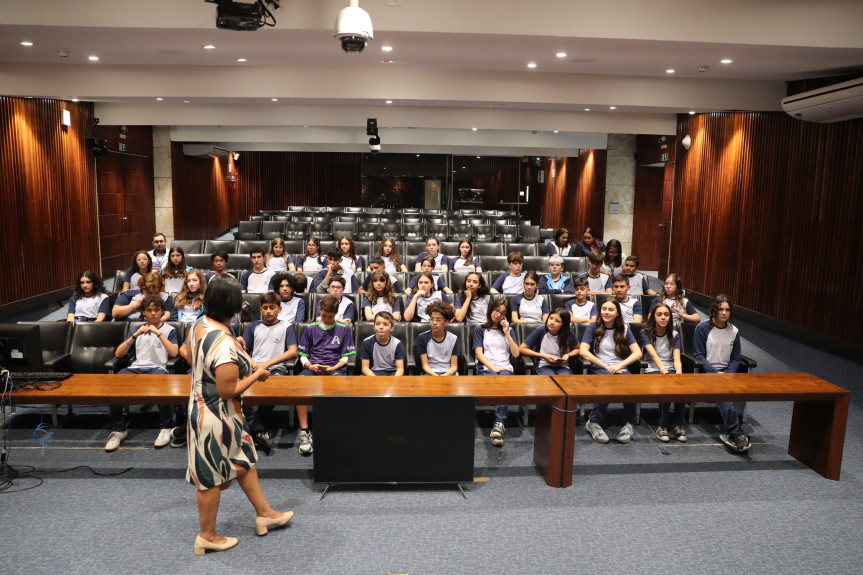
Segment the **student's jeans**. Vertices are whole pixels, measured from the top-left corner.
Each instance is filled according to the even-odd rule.
[[[604,404],[596,403],[589,416],[589,420],[594,422],[604,427],[609,404]],[[637,403],[624,403],[624,419],[626,423],[636,424]],[[608,371],[592,365],[588,371],[589,374],[605,375],[613,375]],[[629,369],[625,369],[619,374],[624,375],[630,375]]]
[[[303,376],[322,375],[313,372],[305,367],[298,375]],[[331,376],[335,375],[346,376],[346,368],[341,369],[325,375],[327,376]]]
[[[109,420],[112,431],[126,431],[126,423],[123,417],[124,405],[109,405]],[[158,408],[161,429],[168,429],[173,427],[173,405],[159,405]],[[126,368],[116,372],[119,374],[160,374],[165,375],[169,373],[165,370],[160,368],[141,369],[143,368]]]
[[[372,372],[377,376],[394,376],[396,372],[393,370],[382,370],[372,369]]]
[[[673,402],[674,412],[673,422],[670,422],[671,416],[671,409],[672,403],[659,403],[660,413],[659,427],[668,428],[670,423],[676,426],[682,426],[684,423],[685,410],[686,402]],[[672,368],[668,368],[668,374],[674,374],[677,372]],[[660,371],[648,371],[644,373],[660,374]]]
[[[275,405],[263,405],[257,406],[243,405],[242,409],[248,430],[253,435],[267,430],[263,422],[273,413]],[[286,371],[271,371],[269,376],[282,376],[286,375]]]
[[[716,402],[723,419],[723,425],[727,434],[732,438],[737,436],[743,434],[742,425],[742,418],[745,410],[746,402]]]
[[[561,366],[545,365],[536,369],[536,375],[572,375],[572,371],[570,370],[568,366]]]
[[[503,370],[499,372],[495,372],[487,368],[483,365],[477,365],[477,375],[503,376],[504,375],[513,375],[513,371],[509,370]],[[496,422],[504,422],[507,417],[509,409],[509,405],[497,405],[495,409],[495,418]]]

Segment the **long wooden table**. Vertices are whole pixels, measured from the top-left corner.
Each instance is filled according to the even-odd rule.
[[[568,473],[563,470],[567,414],[563,411],[566,403],[565,393],[548,376],[511,376],[431,377],[419,376],[385,377],[349,376],[343,377],[321,376],[274,377],[254,385],[244,395],[244,402],[250,405],[310,405],[315,396],[433,396],[462,395],[475,396],[477,405],[517,404],[537,404],[534,451],[534,461],[550,487],[567,487],[572,483],[572,459],[570,455]],[[190,375],[75,374],[54,391],[17,390],[12,393],[16,403],[46,404],[187,404],[190,390]]]
[[[849,391],[807,373],[748,373],[744,374],[680,374],[676,375],[644,374],[633,376],[553,376],[554,381],[567,393],[567,410],[575,411],[579,404],[628,402],[639,403],[695,401],[704,402],[727,401],[794,401],[788,450],[789,454],[828,479],[839,480],[850,397]],[[563,474],[571,474],[573,465],[575,417],[566,420]]]

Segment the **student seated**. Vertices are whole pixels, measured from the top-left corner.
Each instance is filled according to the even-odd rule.
[[[203,315],[203,302],[206,291],[207,284],[205,281],[204,274],[199,270],[192,270],[186,274],[186,278],[182,288],[174,301],[175,310],[172,314],[172,320],[190,324],[194,323],[197,319]]]
[[[575,255],[573,248],[569,243],[570,234],[566,228],[561,227],[556,230],[553,241],[548,242],[546,249],[546,255],[550,256],[555,255],[559,255],[562,257],[566,257],[571,255]]]
[[[570,313],[564,309],[558,308],[549,314],[544,326],[537,327],[521,344],[519,348],[522,355],[536,358],[534,370],[537,375],[572,375],[568,362],[570,358],[578,356],[580,348],[579,341],[571,328]]]
[[[342,251],[336,247],[327,252],[327,259],[328,263],[326,268],[320,270],[309,290],[321,294],[325,294],[329,292],[329,284],[333,277],[343,277],[343,291],[346,293],[356,293],[359,289],[359,283],[355,275],[348,269],[343,268],[341,264],[342,260]]]
[[[407,272],[408,270],[399,251],[394,238],[387,237],[382,240],[378,248],[376,256],[384,261],[384,265],[387,272]]]
[[[138,282],[144,274],[153,272],[152,258],[146,250],[140,250],[134,254],[132,263],[125,273],[122,287],[115,285],[113,290],[121,292],[129,290],[138,285]]]
[[[375,257],[369,261],[366,276],[359,290],[359,293],[368,293],[372,275],[373,275],[375,271],[380,270],[386,272],[390,279],[390,282],[395,292],[400,292],[398,281],[395,277],[390,276],[388,271],[386,269],[384,260],[378,257]]]
[[[169,321],[173,308],[173,299],[168,293],[164,292],[164,282],[161,275],[154,273],[147,273],[138,281],[138,289],[132,289],[125,291],[119,295],[112,309],[112,317],[118,321],[135,321],[141,319],[141,300],[148,295],[159,295],[165,304],[162,320]]]
[[[81,275],[73,292],[73,296],[69,299],[66,319],[70,322],[104,322],[110,312],[110,300],[104,289],[102,281],[96,273],[90,270],[85,270]]]
[[[553,255],[548,259],[549,273],[545,274],[540,277],[540,294],[547,294],[574,293],[573,285],[570,277],[563,275],[563,260],[561,256],[557,255]]]
[[[680,336],[673,328],[672,315],[669,306],[661,302],[649,316],[645,327],[641,333],[641,340],[648,366],[644,373],[675,374],[682,373]],[[684,426],[684,420],[685,402],[674,402],[674,426],[672,431],[676,439],[681,442],[687,442]],[[669,433],[670,411],[671,403],[659,403],[660,411],[660,421],[656,433],[658,439],[663,442],[670,442]]]
[[[335,297],[338,302],[337,312],[334,319],[347,324],[353,322],[356,318],[356,311],[353,301],[343,295],[344,291],[345,281],[343,277],[339,276],[333,276],[329,282],[329,295]],[[315,315],[316,321],[321,322],[321,300],[318,304]]]
[[[524,277],[523,285],[524,283],[523,294],[514,296],[510,302],[512,310],[512,323],[541,322],[545,322],[549,312],[549,305],[545,298],[538,296],[539,275],[531,269]]]
[[[395,321],[400,321],[402,316],[402,310],[401,303],[397,295],[388,273],[383,269],[377,269],[369,275],[369,281],[368,292],[362,295],[362,304],[363,316],[366,321],[374,321],[378,313],[385,312],[392,315]]]
[[[426,310],[429,316],[430,330],[418,335],[416,345],[416,352],[420,359],[421,375],[440,376],[448,376],[455,375],[458,371],[458,358],[461,354],[461,350],[457,335],[446,330],[446,326],[454,320],[454,310],[452,304],[436,301],[429,304]]]
[[[211,273],[206,274],[206,280],[208,284],[216,276],[228,275],[227,266],[229,259],[229,255],[225,250],[220,250],[215,252],[211,255],[211,259],[213,270]]]
[[[422,272],[417,278],[416,293],[410,295],[404,312],[404,318],[406,321],[429,322],[430,318],[427,311],[427,307],[433,302],[440,301],[450,304],[450,300],[444,292],[435,290],[433,277],[431,273],[427,272]]]
[[[490,292],[493,294],[502,293],[508,295],[515,295],[523,293],[523,279],[525,274],[522,270],[524,262],[524,257],[521,252],[517,251],[508,252],[507,259],[507,266],[509,269],[509,274],[502,274],[496,279],[491,288]]]
[[[446,284],[441,276],[442,275],[433,275],[435,260],[429,256],[426,256],[421,262],[421,271],[431,274],[434,282],[435,289],[447,294],[453,294],[453,292]],[[413,276],[404,292],[408,294],[415,293],[419,276]]]
[[[606,299],[601,305],[596,322],[588,326],[580,344],[580,357],[591,364],[587,372],[591,374],[629,374],[627,366],[642,359],[642,352],[627,324],[623,320],[618,299]],[[608,443],[609,439],[603,428],[608,410],[608,403],[597,403],[589,416],[585,428],[594,440],[600,443]],[[637,409],[635,403],[623,403],[625,423],[616,436],[616,440],[621,443],[628,443],[633,436]]]
[[[472,272],[466,276],[464,285],[457,295],[455,301],[455,321],[460,322],[468,321],[471,322],[484,322],[487,318],[487,310],[492,301],[492,297],[483,277],[480,273]]]
[[[122,358],[131,353],[133,357],[130,367],[119,370],[118,374],[167,374],[167,358],[177,356],[179,352],[178,338],[175,329],[163,321],[165,306],[159,295],[147,295],[140,300],[140,308],[143,312],[145,323],[141,326],[116,348],[115,357]],[[126,423],[123,416],[123,405],[109,405],[111,432],[105,447],[105,452],[114,452],[127,437]],[[171,433],[173,413],[173,405],[159,405],[160,432],[154,444],[155,448],[162,448],[171,441]]]
[[[426,257],[431,257],[434,263],[433,271],[437,271],[443,273],[449,271],[448,264],[448,258],[439,252],[440,243],[437,237],[428,237],[426,244],[427,251],[420,253],[416,259],[414,271],[423,271],[421,268],[422,260]]]
[[[308,278],[305,274],[301,273],[297,273],[293,275],[294,292],[299,293],[308,293]]]
[[[323,269],[327,266],[327,257],[321,253],[320,242],[319,238],[315,237],[310,237],[306,244],[306,253],[298,258],[297,267],[297,271],[317,272]]]
[[[271,281],[276,272],[267,268],[266,269],[263,249],[253,247],[250,251],[250,258],[253,266],[252,270],[244,271],[241,276],[240,281],[242,293],[249,293],[258,294],[263,293],[272,289]]]
[[[246,350],[256,364],[267,369],[272,376],[287,376],[287,368],[284,362],[297,356],[298,350],[294,329],[291,323],[279,319],[281,308],[281,298],[273,292],[266,292],[260,296],[260,306],[262,319],[246,324],[243,336],[246,346]],[[256,446],[270,456],[273,442],[272,436],[265,426],[264,421],[273,411],[274,405],[251,406],[245,404],[242,409],[250,432]]]
[[[162,275],[165,282],[165,290],[169,293],[178,293],[184,285],[186,273],[192,269],[191,267],[186,264],[184,249],[178,246],[175,246],[170,249],[168,262],[162,271]]]
[[[587,257],[592,251],[596,250],[602,253],[605,249],[605,245],[602,241],[595,237],[594,230],[590,227],[586,227],[583,233],[583,239],[574,246],[574,251],[572,255],[576,256]]]
[[[565,304],[565,309],[570,312],[572,323],[591,323],[595,322],[597,314],[597,309],[595,303],[588,299],[589,283],[586,278],[579,276],[573,281],[576,298],[567,300]]]
[[[626,256],[622,251],[622,246],[620,241],[612,238],[606,245],[603,259],[602,272],[610,276],[614,276],[615,274],[622,273],[623,262]]]
[[[654,307],[661,302],[669,306],[675,319],[690,322],[698,322],[701,318],[693,305],[688,299],[684,297],[684,290],[682,286],[682,280],[678,274],[672,273],[665,278],[663,286],[663,292],[658,299],[654,301],[653,306]]]
[[[473,346],[476,358],[476,369],[477,375],[513,375],[514,369],[510,359],[520,355],[519,347],[515,339],[515,333],[510,324],[511,312],[509,302],[504,297],[496,300],[488,307],[486,323],[475,328],[473,336]],[[495,411],[495,421],[490,434],[493,445],[500,447],[504,445],[505,421],[509,410],[509,405],[497,405]]]
[[[305,302],[302,298],[294,296],[295,291],[296,275],[300,275],[305,279],[303,274],[280,273],[274,276],[272,281],[275,291],[279,298],[280,310],[278,315],[278,319],[289,323],[305,322],[306,312]]]
[[[619,302],[624,323],[629,324],[633,322],[642,322],[643,314],[642,306],[639,300],[634,297],[630,297],[628,292],[629,288],[629,284],[628,277],[623,274],[616,274],[612,279],[612,285],[615,299]]]
[[[587,280],[589,288],[589,293],[596,294],[612,293],[612,284],[610,276],[602,272],[603,258],[603,253],[596,251],[592,251],[588,256],[588,272],[582,273],[578,277]]]
[[[739,331],[730,321],[733,313],[731,302],[725,294],[720,294],[715,297],[710,310],[709,319],[698,324],[695,330],[693,344],[693,356],[702,362],[704,371],[708,373],[736,373],[741,363],[741,347]],[[745,410],[746,402],[717,402],[717,406],[722,416],[725,433],[720,435],[720,440],[734,453],[743,453],[751,447],[749,439],[743,432],[742,419]]]
[[[458,272],[481,272],[480,256],[473,255],[471,239],[464,238],[458,245],[459,255],[458,257],[449,258],[449,269]]]
[[[639,261],[636,255],[628,255],[624,262],[623,274],[627,276],[629,283],[629,295],[657,295],[657,293],[649,287],[649,283],[647,277],[637,271]]]
[[[265,266],[269,269],[277,273],[291,271],[295,271],[295,265],[292,256],[286,253],[285,243],[282,238],[277,237],[272,239],[270,243],[270,248],[265,258]]]
[[[382,310],[374,315],[374,328],[375,334],[366,338],[363,342],[361,348],[361,370],[364,375],[371,376],[400,376],[404,374],[405,357],[402,342],[392,335],[395,325],[395,319],[391,313]]]
[[[336,321],[335,317],[339,307],[339,300],[330,294],[322,298],[320,309],[320,320],[310,325],[304,330],[299,343],[298,352],[303,369],[299,375],[304,376],[319,375],[317,376],[346,375],[346,366],[350,357],[356,354],[351,328],[345,323]],[[304,405],[296,405],[300,427],[299,438],[299,451],[301,455],[308,456],[313,452],[312,436],[308,424],[308,407]]]
[[[356,255],[356,249],[354,239],[349,235],[344,235],[339,240],[339,248],[341,252],[340,265],[343,270],[348,270],[353,274],[362,271],[365,267],[363,258]]]

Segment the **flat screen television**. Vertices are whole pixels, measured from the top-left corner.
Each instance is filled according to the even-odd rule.
[[[42,354],[40,333],[38,325],[28,325],[5,323],[0,323],[0,366],[13,371],[44,371],[45,367]]]
[[[320,483],[457,483],[473,481],[475,423],[475,396],[391,396],[387,397],[349,396],[313,397],[314,435],[314,481]]]

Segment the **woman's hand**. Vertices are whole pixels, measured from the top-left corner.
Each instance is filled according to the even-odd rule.
[[[261,382],[266,381],[270,374],[267,368],[260,363],[254,371],[252,376],[256,381]]]
[[[504,330],[505,334],[508,334],[509,332],[510,323],[508,322],[506,318],[504,318],[500,321],[500,325],[503,330]]]

